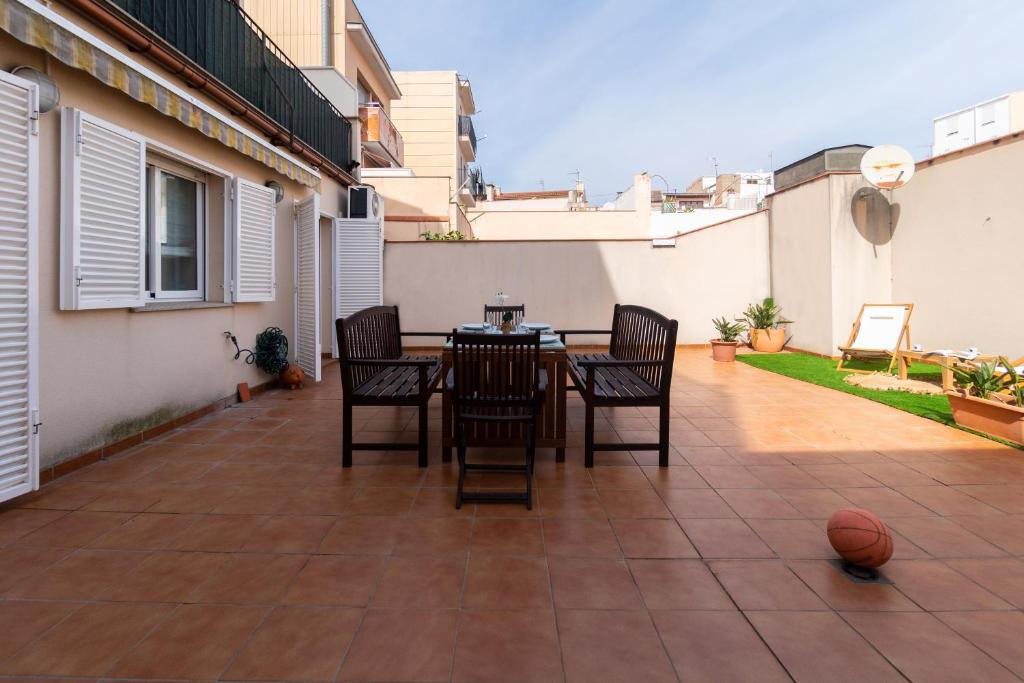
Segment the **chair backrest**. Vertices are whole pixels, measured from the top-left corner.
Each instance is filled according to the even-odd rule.
[[[610,345],[610,355],[619,360],[661,360],[663,364],[656,366],[639,366],[631,369],[653,386],[667,392],[670,386],[674,359],[678,325],[677,320],[671,320],[657,312],[641,306],[616,304],[614,309]]]
[[[338,318],[335,323],[338,345],[340,366],[343,388],[346,393],[358,387],[381,369],[366,366],[350,365],[349,360],[384,359],[399,358],[402,354],[398,306],[376,306],[361,310],[345,318]]]
[[[518,305],[485,305],[484,310],[484,321],[500,328],[503,321],[503,317],[506,312],[512,313],[512,325],[516,327],[523,322],[525,315],[525,303]]]
[[[848,347],[854,349],[885,351],[895,351],[903,339],[913,306],[912,304],[864,304],[856,321],[852,339]]]
[[[471,408],[475,410],[518,406],[523,407],[533,402],[539,378],[540,362],[540,333],[524,334],[484,334],[464,333],[453,329],[452,342],[452,366],[454,377],[453,401],[457,409]]]

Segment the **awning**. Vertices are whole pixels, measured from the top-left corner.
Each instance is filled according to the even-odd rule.
[[[15,0],[0,0],[0,28],[22,42],[41,49],[68,66],[85,71],[102,82],[174,119],[302,184],[320,191],[320,178],[307,167],[278,152],[273,146],[200,105],[190,96],[176,91],[153,76],[145,74],[128,56],[120,59],[73,33],[46,16]]]

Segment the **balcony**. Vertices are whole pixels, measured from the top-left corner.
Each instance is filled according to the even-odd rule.
[[[379,105],[370,104],[359,106],[359,117],[361,124],[361,140],[363,147],[363,155],[373,160],[378,167],[400,167],[404,165],[404,142],[402,136],[392,122],[383,108]]]
[[[476,168],[463,167],[459,172],[458,181],[458,189],[457,194],[461,203],[466,206],[475,206],[476,199],[483,197],[485,193],[485,186],[481,171],[478,167]]]
[[[477,138],[471,116],[463,115],[458,116],[458,138],[463,157],[466,161],[476,161]]]
[[[148,32],[190,61],[289,132],[296,139],[315,150],[338,168],[348,171],[352,160],[351,124],[234,1],[226,0],[107,0]],[[286,144],[290,140],[274,140],[275,144]]]

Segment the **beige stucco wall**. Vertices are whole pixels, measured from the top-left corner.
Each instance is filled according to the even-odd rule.
[[[453,71],[394,71],[393,75],[402,92],[402,97],[393,101],[390,116],[396,127],[402,135],[405,145],[405,167],[422,176],[446,176],[457,179],[460,165],[457,136],[457,74]]]
[[[262,165],[99,83],[88,75],[43,58],[42,52],[22,45],[6,34],[0,34],[0,64],[27,64],[48,72],[60,86],[62,105],[74,107],[141,134],[235,175],[259,183],[274,178],[285,187],[285,196],[277,210],[276,237],[277,300],[272,303],[249,303],[209,309],[136,313],[128,309],[85,311],[59,311],[60,180],[59,163],[60,110],[41,115],[39,139],[40,154],[39,275],[40,406],[44,423],[41,439],[41,462],[47,466],[117,440],[233,394],[239,381],[257,385],[270,379],[255,368],[233,359],[234,349],[222,334],[230,329],[244,346],[252,347],[257,333],[269,325],[281,326],[293,340],[293,202],[312,192]],[[325,178],[322,206],[325,212],[337,212],[341,189]],[[210,184],[211,213],[224,210],[214,184]],[[223,254],[222,244],[211,245],[210,258]],[[219,273],[223,263],[216,263],[210,271]],[[170,76],[150,63],[152,70]],[[214,233],[216,220],[208,228]],[[108,43],[119,44],[107,35]]]
[[[634,211],[493,211],[480,212],[471,209],[468,213],[476,238],[483,240],[531,240],[643,238],[651,236],[649,221],[645,221]]]
[[[975,345],[984,352],[1006,354],[1014,358],[1024,356],[1024,305],[1021,300],[1024,245],[1024,195],[1021,191],[1021,171],[1024,167],[1024,138],[1016,138],[919,169],[907,185],[893,194],[900,214],[893,237],[893,298],[915,303],[911,327],[913,341],[934,348],[962,348]]]
[[[768,293],[767,244],[767,215],[761,212],[681,237],[674,248],[654,248],[649,241],[543,241],[440,243],[387,243],[385,247],[385,303],[399,305],[404,329],[449,330],[460,323],[479,321],[483,307],[499,289],[527,306],[527,318],[566,328],[607,328],[615,302],[643,304],[680,321],[679,343],[704,343],[714,335],[711,318],[723,315],[729,316]],[[420,340],[429,345],[437,340]]]

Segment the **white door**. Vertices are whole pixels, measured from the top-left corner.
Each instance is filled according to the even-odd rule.
[[[366,308],[382,304],[383,286],[383,228],[381,219],[361,219],[335,218],[332,249],[334,319],[345,317]],[[332,324],[332,356],[338,357],[336,331]]]
[[[304,370],[307,376],[319,382],[321,378],[320,307],[320,261],[319,194],[315,193],[308,198],[296,204],[295,227],[295,335],[294,351],[296,363]]]
[[[38,322],[37,318],[38,150],[38,114],[36,86],[5,72],[0,72],[0,502],[39,488],[38,435]]]

